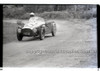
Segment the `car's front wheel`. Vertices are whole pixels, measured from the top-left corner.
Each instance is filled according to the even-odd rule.
[[[40,28],[39,32],[39,36],[40,40],[43,40],[45,37],[45,28],[43,27],[41,28]]]
[[[20,42],[22,40],[23,36],[21,34],[17,33],[17,38]]]

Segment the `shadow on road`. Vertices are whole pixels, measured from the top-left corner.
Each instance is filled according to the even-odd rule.
[[[42,41],[38,38],[40,37],[30,37],[26,39],[23,38],[22,42],[33,41]],[[51,35],[46,35],[48,36],[45,36],[44,40],[49,38],[53,38],[52,37]]]

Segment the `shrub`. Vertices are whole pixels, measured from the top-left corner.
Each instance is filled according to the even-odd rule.
[[[63,11],[56,11],[46,12],[40,13],[36,13],[36,15],[42,17],[46,19],[68,19],[72,18],[81,19],[89,19],[95,17],[96,17],[96,8],[92,8],[89,10],[76,10],[76,11],[72,9]],[[23,7],[21,8],[5,8],[3,9],[4,13],[3,11],[4,18],[11,18],[24,19],[28,19],[29,18],[29,14],[27,13],[26,12]]]
[[[24,9],[22,8],[4,8],[3,11],[3,17],[6,18],[19,18],[26,13]]]

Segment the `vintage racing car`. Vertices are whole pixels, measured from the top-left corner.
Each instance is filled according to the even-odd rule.
[[[18,26],[17,29],[17,38],[20,42],[24,36],[28,36],[29,37],[33,36],[34,37],[38,36],[40,40],[43,40],[45,38],[45,34],[47,34],[51,33],[53,37],[54,35],[55,37],[56,31],[56,23],[53,21],[46,22],[43,18],[38,17],[38,18],[35,22],[29,23],[24,23],[21,21],[17,21]],[[37,26],[33,25],[33,23],[40,24]]]

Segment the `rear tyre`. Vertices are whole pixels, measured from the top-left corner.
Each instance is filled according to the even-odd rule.
[[[43,40],[45,37],[45,28],[41,27],[43,28],[40,28],[39,32],[39,36],[40,40]]]
[[[56,34],[56,24],[54,24],[52,28],[52,36],[55,36]]]

